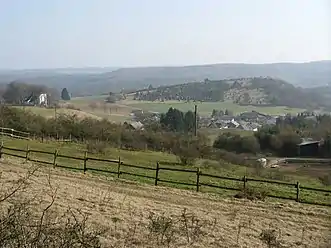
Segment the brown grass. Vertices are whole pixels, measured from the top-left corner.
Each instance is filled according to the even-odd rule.
[[[101,239],[105,247],[266,247],[266,234],[271,233],[277,235],[277,242],[284,247],[327,247],[327,242],[330,237],[331,223],[330,208],[317,207],[294,203],[264,202],[233,199],[222,199],[216,196],[163,187],[155,187],[139,184],[120,181],[107,177],[65,171],[60,169],[52,169],[48,167],[41,167],[30,180],[27,195],[33,197],[38,194],[43,194],[45,187],[49,182],[48,175],[51,175],[52,186],[57,188],[56,198],[54,206],[59,213],[69,208],[76,209],[88,214],[93,225],[109,228],[107,232]],[[9,183],[26,173],[31,164],[21,163],[14,159],[5,159],[0,164],[0,168],[2,173],[1,180]],[[44,201],[52,201],[46,197]],[[186,216],[183,222],[183,212]]]

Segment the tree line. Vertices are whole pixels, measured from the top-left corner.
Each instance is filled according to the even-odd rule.
[[[270,78],[255,77],[253,78],[246,78],[223,80],[210,80],[206,79],[201,82],[192,82],[183,84],[168,86],[163,86],[155,88],[152,87],[142,91],[137,91],[134,96],[134,100],[153,101],[167,101],[171,100],[182,101],[195,101],[218,102],[226,100],[230,100],[235,103],[245,105],[249,104],[275,106],[285,106],[301,108],[316,108],[320,106],[326,107],[330,107],[329,101],[321,94],[313,90],[298,88],[284,81]],[[258,98],[256,95],[256,91],[260,92]]]
[[[0,120],[3,127],[12,128],[19,131],[29,132],[31,136],[42,139],[56,139],[60,137],[68,138],[70,136],[75,142],[94,143],[101,143],[105,145],[124,149],[137,150],[147,150],[167,152],[175,154],[185,163],[197,158],[206,156],[202,153],[209,144],[207,138],[200,134],[198,137],[194,137],[191,132],[192,128],[192,122],[186,122],[183,126],[172,123],[171,114],[177,115],[178,111],[170,110],[167,116],[169,117],[160,122],[157,128],[147,127],[143,130],[133,130],[124,125],[115,124],[105,119],[101,120],[90,118],[79,118],[75,115],[58,114],[55,118],[45,118],[39,115],[36,115],[29,111],[24,110],[2,105],[0,109]],[[183,115],[188,119],[192,120],[192,113]],[[178,113],[181,117],[183,113]],[[184,129],[186,133],[183,135]]]
[[[5,85],[1,85],[0,90],[0,98],[2,103],[13,105],[25,105],[28,103],[33,104],[37,104],[39,99],[39,95],[43,93],[47,95],[48,105],[53,105],[57,103],[61,99],[67,101],[71,99],[70,93],[67,88],[63,88],[60,94],[56,89],[55,89],[44,86],[45,85],[29,84],[18,81],[14,81]]]
[[[229,132],[219,135],[215,141],[213,146],[220,149],[224,149],[228,151],[239,153],[257,153],[272,154],[276,156],[287,157],[293,157],[298,156],[298,144],[301,143],[302,139],[309,138],[314,140],[321,141],[320,144],[318,154],[315,156],[322,157],[331,157],[331,115],[316,115],[304,113],[301,113],[296,116],[288,116],[278,119],[276,125],[270,126],[267,125],[258,130],[253,136],[247,137],[243,137],[237,134],[233,134]]]

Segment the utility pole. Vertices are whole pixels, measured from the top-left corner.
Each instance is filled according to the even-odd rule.
[[[197,105],[195,105],[194,116],[195,120],[194,125],[194,135],[197,136],[197,125],[198,127],[197,118]]]
[[[54,108],[54,118],[55,124],[56,138],[57,142],[59,138],[58,132],[58,129],[57,124],[58,126],[57,121],[57,106],[55,103]]]
[[[4,110],[4,106],[1,102],[1,124],[2,122],[1,131],[1,146],[3,146],[4,138],[4,128],[3,130],[4,126],[3,114]]]

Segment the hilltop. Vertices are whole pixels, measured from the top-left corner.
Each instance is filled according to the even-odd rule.
[[[307,63],[285,63],[263,64],[221,64],[199,65],[171,67],[147,67],[125,68],[102,68],[98,70],[97,68],[75,69],[34,70],[10,71],[4,71],[0,72],[0,83],[8,83],[12,81],[18,80],[35,84],[41,84],[60,89],[67,87],[74,96],[94,95],[111,91],[118,92],[123,89],[139,89],[151,85],[154,87],[165,85],[170,85],[181,84],[187,82],[193,82],[202,81],[207,78],[211,80],[217,80],[221,78],[268,77],[280,78],[296,86],[307,87],[323,86],[331,83],[331,61],[316,61]],[[85,71],[89,73],[82,73]]]
[[[252,78],[242,78],[218,80],[209,80],[207,79],[202,82],[195,82],[169,86],[163,86],[146,90],[137,91],[134,96],[134,100],[155,101],[159,101],[163,102],[168,100],[191,101],[217,102],[222,101],[230,102],[242,105],[277,106],[285,106],[297,108],[316,108],[329,106],[326,96],[323,96],[319,90],[305,89],[293,86],[293,85],[282,80],[268,77],[254,77]]]

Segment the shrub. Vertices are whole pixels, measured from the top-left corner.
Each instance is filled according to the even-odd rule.
[[[199,158],[201,153],[201,149],[204,144],[199,143],[202,142],[198,137],[192,137],[190,136],[182,137],[178,135],[174,144],[173,145],[172,151],[179,159],[183,165],[189,165],[193,164],[195,160]]]
[[[31,171],[24,177],[14,181],[11,188],[1,183],[0,204],[1,211],[0,214],[1,229],[0,236],[0,246],[5,248],[18,247],[43,247],[47,248],[60,247],[66,247],[81,248],[86,247],[97,248],[101,247],[99,236],[107,230],[101,230],[94,229],[89,226],[87,215],[78,211],[74,211],[69,209],[61,216],[51,211],[56,197],[56,191],[49,182],[50,190],[49,194],[51,201],[39,212],[37,206],[42,205],[42,202],[37,201],[35,196],[31,199],[26,199],[23,194],[28,188],[30,183],[29,179],[38,168]]]
[[[324,185],[327,186],[331,186],[331,173],[328,174],[320,177],[319,178],[320,182]]]
[[[273,248],[271,247],[278,248],[282,247],[281,243],[279,239],[279,235],[278,235],[276,230],[272,229],[265,229],[267,230],[263,230],[260,235],[260,240],[268,246],[268,248]]]
[[[188,149],[181,149],[179,156],[177,153],[177,157],[178,156],[180,162],[184,165],[193,165],[197,158],[196,158],[194,153],[193,155],[193,152]]]
[[[68,109],[76,110],[80,111],[81,109],[77,107],[74,106],[76,105],[71,104],[67,104],[66,107]]]
[[[268,194],[268,193],[266,190],[262,189],[246,187],[245,190],[243,187],[240,192],[235,195],[235,198],[244,198],[250,200],[260,200],[264,201]]]
[[[241,137],[240,135],[234,134],[233,134],[229,132],[227,133],[221,134],[215,141],[213,145],[215,148],[222,149],[232,152],[243,153],[256,153],[260,151],[260,146],[256,137],[254,136]]]
[[[87,150],[89,153],[100,154],[105,154],[107,146],[108,145],[104,142],[100,141],[88,141],[87,145],[86,146]]]

